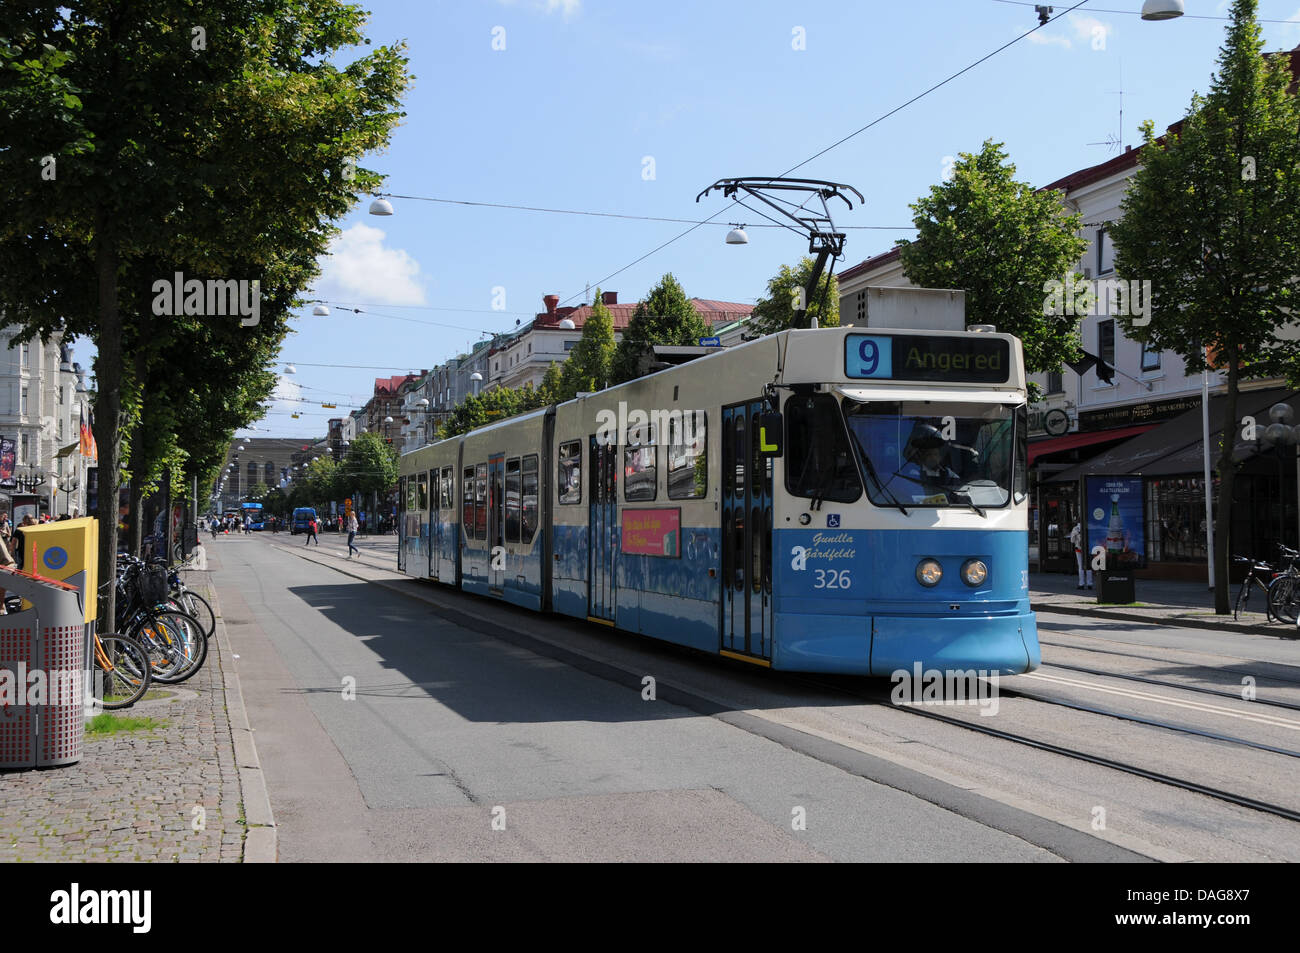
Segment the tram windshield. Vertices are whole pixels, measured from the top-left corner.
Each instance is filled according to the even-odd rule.
[[[1025,497],[1025,409],[993,404],[928,401],[894,402],[859,402],[846,399],[842,407],[870,500],[879,506],[928,507],[1004,507],[1014,498],[1018,503]]]

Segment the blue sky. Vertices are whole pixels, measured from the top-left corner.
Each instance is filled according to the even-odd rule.
[[[719,218],[611,278],[607,277],[688,228],[678,224],[540,213],[396,199],[390,219],[367,215],[368,198],[339,225],[344,231],[317,285],[318,298],[367,312],[315,317],[305,308],[281,354],[299,373],[284,379],[280,395],[338,403],[338,411],[282,401],[255,428],[262,436],[323,436],[325,420],[367,400],[375,376],[431,368],[487,332],[506,330],[540,310],[544,293],[577,304],[589,283],[634,301],[670,270],[693,296],[752,303],[778,268],[806,253],[806,244],[790,231],[751,227],[761,220],[713,195],[695,204],[696,193],[723,176],[780,174],[1036,25],[1033,5],[981,0],[829,2],[602,2],[598,0],[466,0],[443,2],[372,2],[368,34],[376,44],[406,40],[414,82],[389,150],[360,164],[389,176],[383,190],[398,195],[690,219]],[[1116,154],[1101,142],[1120,134],[1130,146],[1146,117],[1162,128],[1183,115],[1194,90],[1206,91],[1226,26],[1222,18],[1227,2],[1187,0],[1188,17],[1157,24],[1139,20],[1140,0],[1094,0],[791,174],[852,184],[866,196],[865,206],[835,216],[840,226],[886,226],[881,230],[850,229],[842,270],[911,234],[909,204],[941,178],[947,157],[977,149],[987,137],[1004,142],[1020,178],[1039,186]],[[1290,49],[1300,43],[1300,0],[1260,0],[1260,18],[1292,21],[1263,25],[1267,49]],[[731,220],[749,224],[750,245],[726,246],[722,239]],[[1121,84],[1125,125],[1118,124]],[[1073,4],[1056,0],[1058,15]]]

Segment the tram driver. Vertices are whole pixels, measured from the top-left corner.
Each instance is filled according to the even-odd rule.
[[[905,462],[889,480],[886,488],[890,494],[904,501],[919,502],[920,498],[941,495],[946,496],[946,491],[956,487],[960,483],[961,477],[947,465],[951,448],[935,426],[922,421],[917,421],[904,449],[903,455]]]

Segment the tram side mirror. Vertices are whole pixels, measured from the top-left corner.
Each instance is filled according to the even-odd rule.
[[[759,414],[756,418],[758,446],[759,455],[766,458],[778,458],[783,456],[783,415],[777,412]]]

